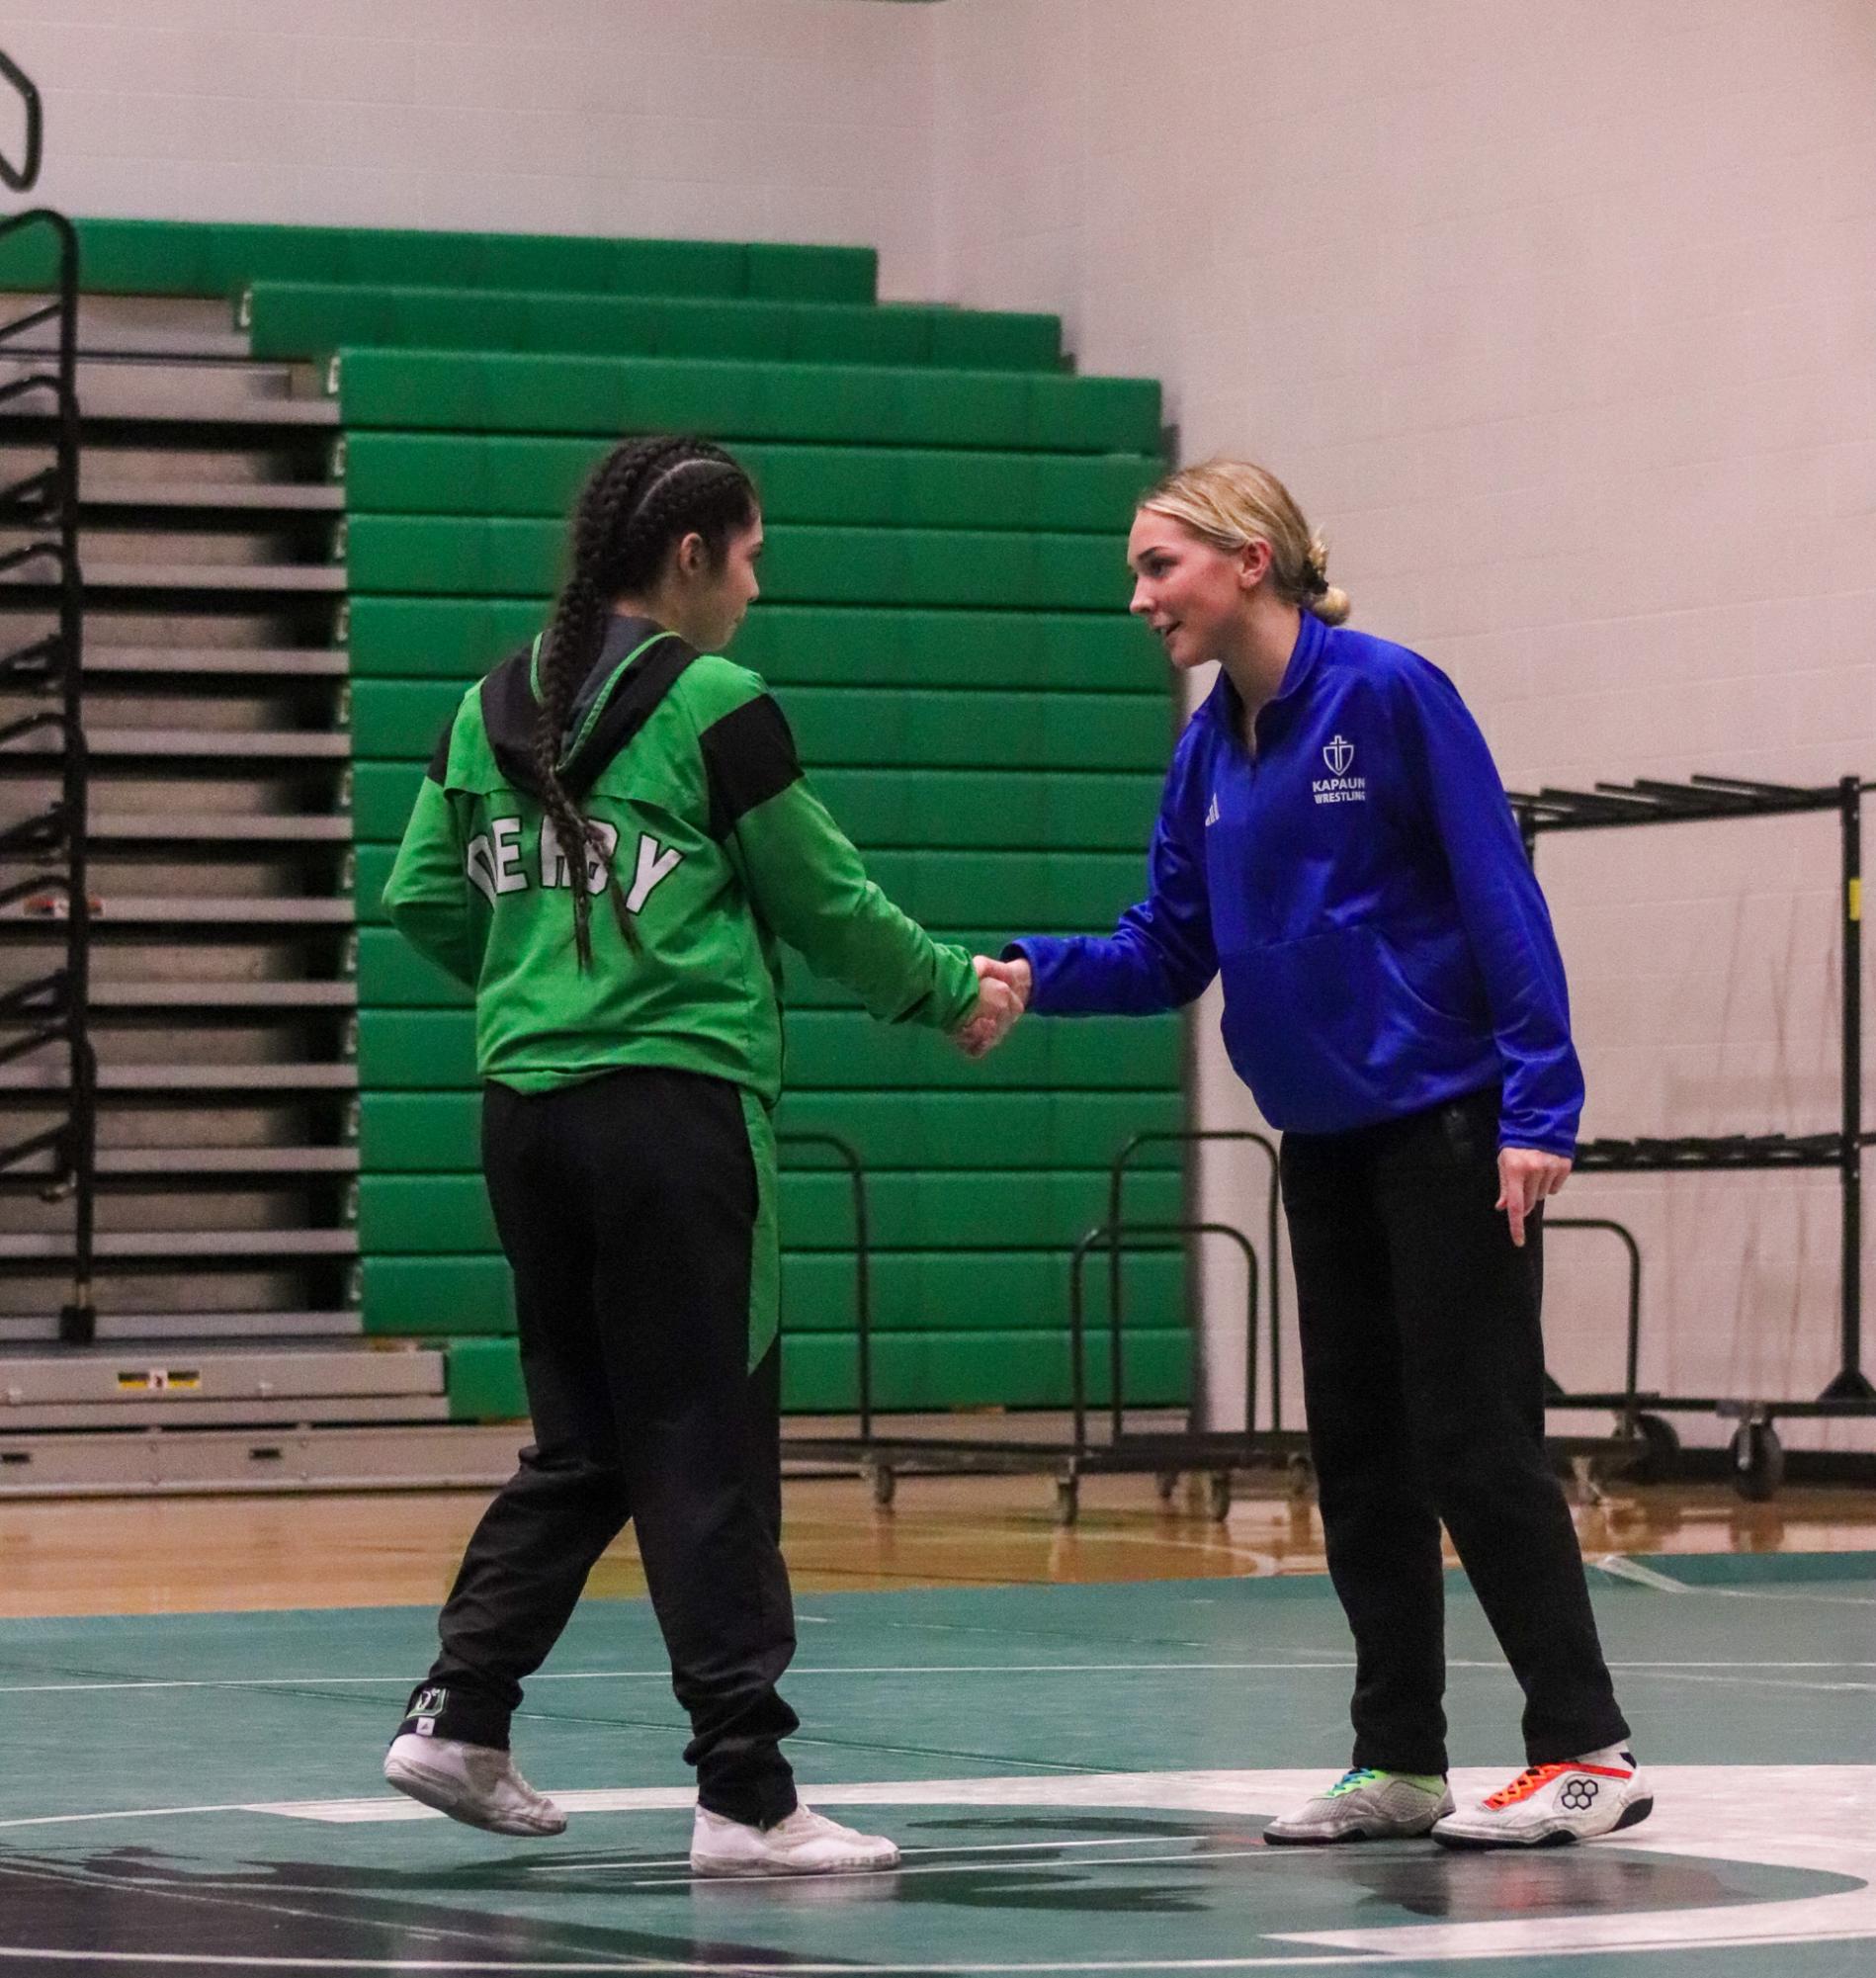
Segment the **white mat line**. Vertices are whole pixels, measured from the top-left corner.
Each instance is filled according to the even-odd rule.
[[[1626,1555],[1605,1553],[1586,1562],[1610,1577],[1655,1591],[1679,1595],[1704,1595],[1736,1599],[1876,1606],[1876,1595],[1832,1594],[1807,1591],[1804,1585],[1796,1583],[1780,1588],[1740,1588],[1680,1580]]]
[[[1258,1857],[1276,1864],[1284,1859],[1280,1851],[1267,1849],[1261,1844],[1237,1849],[1208,1850],[1188,1846],[1177,1852],[1159,1852],[1105,1858],[1079,1866],[1101,1868],[1141,1865],[1179,1865]],[[649,1889],[721,1884],[731,1881],[740,1886],[779,1883],[800,1885],[800,1874],[782,1873],[708,1878],[691,1874],[622,1881],[614,1886],[620,1889]],[[925,1862],[885,1871],[864,1869],[831,1871],[815,1878],[817,1883],[858,1880],[889,1872],[895,1881],[910,1876],[981,1872],[979,1862]],[[1141,1845],[1137,1836],[1132,1845]]]
[[[895,1676],[1027,1676],[1122,1674],[1348,1672],[1356,1668],[1353,1658],[1315,1658],[1290,1661],[1213,1661],[1037,1664],[795,1666],[784,1678]],[[302,1676],[268,1677],[184,1678],[130,1678],[0,1685],[0,1695],[19,1695],[165,1690],[378,1686],[408,1689],[416,1685],[409,1671],[393,1676]],[[1701,1670],[1732,1671],[1782,1671],[1876,1670],[1876,1660],[1711,1660],[1653,1659],[1609,1662],[1612,1670],[1626,1672]],[[536,1673],[528,1686],[558,1682],[671,1679],[667,1669]],[[1489,1659],[1450,1659],[1449,1670],[1495,1671],[1504,1665]]]
[[[938,1845],[900,1848],[901,1856],[968,1854],[1108,1849],[1141,1845],[1142,1836],[1133,1836],[1095,1840],[1042,1840],[988,1844]],[[574,1874],[615,1870],[645,1870],[689,1867],[688,1856],[676,1856],[665,1859],[625,1858],[620,1860],[576,1863],[525,1862],[523,1871],[544,1874]],[[1205,1837],[1167,1837],[1167,1846],[1182,1839],[1195,1846]],[[749,1879],[775,1879],[768,1876]]]

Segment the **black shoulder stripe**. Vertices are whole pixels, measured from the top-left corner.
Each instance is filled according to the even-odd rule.
[[[531,674],[533,652],[531,643],[512,653],[483,679],[479,693],[483,726],[499,768],[510,783],[523,789],[534,789],[531,750],[537,705],[532,691]]]
[[[440,784],[445,784],[456,717],[455,712],[443,726],[427,768],[428,778]]]
[[[649,647],[627,669],[576,754],[562,769],[561,784],[575,800],[583,795],[607,766],[640,731],[680,674],[699,656],[697,650],[675,635],[665,635]]]
[[[792,732],[777,702],[763,693],[742,704],[705,730],[700,738],[711,794],[710,831],[716,839],[725,838],[742,817],[800,779],[803,773]]]

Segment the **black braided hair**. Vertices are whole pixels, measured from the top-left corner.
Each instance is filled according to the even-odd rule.
[[[701,535],[711,566],[721,568],[732,534],[752,524],[759,510],[755,490],[747,472],[721,448],[691,436],[651,437],[622,442],[593,471],[576,505],[570,531],[570,568],[542,645],[539,709],[532,740],[531,764],[570,872],[576,953],[581,970],[591,968],[590,902],[583,851],[601,864],[620,930],[635,953],[640,945],[612,860],[591,821],[581,814],[559,779],[558,759],[573,702],[600,654],[615,599],[648,590],[659,578],[671,550],[689,533]]]

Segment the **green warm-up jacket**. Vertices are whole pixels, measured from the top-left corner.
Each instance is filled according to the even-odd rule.
[[[598,859],[580,860],[591,900],[592,967],[578,967],[568,887],[575,881],[541,803],[529,758],[538,708],[540,639],[467,692],[434,754],[384,895],[391,921],[418,949],[474,989],[479,1074],[523,1092],[545,1090],[634,1064],[690,1070],[733,1081],[773,1106],[783,1080],[777,939],[799,950],[814,973],[849,986],[877,1018],[953,1029],[970,1015],[979,991],[968,953],[936,942],[886,899],[805,778],[786,720],[758,676],[639,618],[613,620],[592,693],[559,759],[560,782],[606,842],[638,935],[636,947],[621,933]]]

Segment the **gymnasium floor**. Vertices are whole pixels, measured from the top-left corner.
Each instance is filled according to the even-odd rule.
[[[1638,1964],[1708,1978],[1867,1978],[1876,1962],[1876,1505],[1866,1493],[1729,1507],[1720,1493],[1636,1494],[1620,1523],[1652,1552],[1607,1543],[1611,1505],[1581,1514],[1604,1636],[1660,1796],[1657,1817],[1619,1843],[1532,1855],[1447,1855],[1425,1843],[1299,1854],[1260,1847],[1262,1821],[1335,1768],[1345,1752],[1346,1633],[1313,1556],[1314,1514],[1280,1500],[1241,1504],[1225,1529],[1154,1507],[1138,1480],[1113,1480],[1070,1534],[1055,1531],[1036,1484],[908,1484],[892,1513],[875,1513],[852,1485],[793,1486],[802,1646],[788,1688],[806,1723],[792,1750],[810,1801],[895,1832],[907,1853],[896,1875],[723,1886],[690,1883],[683,1735],[647,1607],[622,1552],[532,1692],[516,1741],[528,1773],[575,1816],[560,1840],[524,1844],[473,1834],[388,1794],[376,1774],[383,1742],[432,1644],[433,1602],[476,1501],[459,1497],[7,1505],[0,1565],[10,1618],[0,1640],[0,1970],[117,1974],[156,1971],[1177,1972],[1382,1966],[1412,1973],[1485,1960],[1588,1977]],[[1451,1710],[1459,1784],[1497,1784],[1516,1767],[1515,1692],[1462,1580],[1451,1583]],[[73,1553],[116,1549],[128,1570],[119,1605],[196,1610],[110,1614]]]

